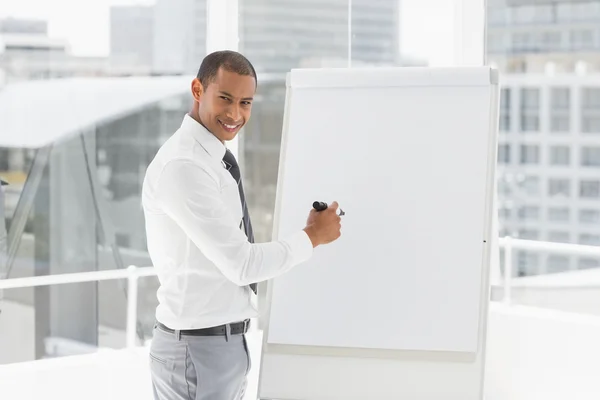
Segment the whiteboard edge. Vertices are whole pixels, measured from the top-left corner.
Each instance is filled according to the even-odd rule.
[[[497,243],[498,232],[493,232],[493,213],[496,206],[495,202],[497,161],[498,143],[499,117],[499,96],[498,71],[491,68],[490,118],[488,152],[487,185],[485,216],[485,226],[484,230],[488,242],[484,249],[482,264],[484,267],[482,275],[480,302],[482,305],[480,312],[479,352],[480,356],[480,375],[479,379],[480,385],[480,393],[479,398],[484,400],[485,390],[485,378],[487,354],[487,342],[489,318],[489,308],[491,300],[490,296],[491,290],[490,283],[490,279],[493,251],[492,245]]]
[[[278,176],[274,211],[273,224],[272,239],[277,240],[279,236],[279,224],[281,213],[281,207],[285,169],[285,165],[284,161],[287,154],[290,121],[292,89],[291,84],[291,72],[286,73],[286,94],[284,106],[284,115],[282,127],[282,133],[280,150]],[[271,316],[271,307],[273,287],[273,280],[261,283],[261,289],[258,293],[260,294],[264,292],[265,296],[259,296],[259,330],[262,326],[263,334],[262,338],[261,359],[259,367],[258,393],[260,396],[262,382],[264,361],[264,354],[267,347],[267,341],[269,333],[269,324]],[[261,308],[261,299],[263,305]]]
[[[339,67],[325,68],[293,68],[287,76],[286,86],[298,89],[308,89],[377,87],[462,87],[481,87],[496,83],[498,79],[497,69],[489,66],[479,66],[475,67],[376,67],[346,68]],[[478,76],[477,82],[470,82],[463,76],[450,80],[444,78],[433,83],[419,81],[410,75],[417,71],[421,72],[425,70],[437,79],[441,79],[438,74],[449,72],[457,72],[463,75],[467,70],[477,72]],[[401,78],[401,82],[394,82],[397,78]],[[412,78],[407,80],[404,78]]]

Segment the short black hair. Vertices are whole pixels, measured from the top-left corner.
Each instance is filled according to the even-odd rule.
[[[229,50],[223,50],[208,54],[203,60],[198,72],[197,77],[202,84],[205,90],[210,83],[214,81],[220,68],[222,68],[229,72],[237,73],[238,75],[253,76],[257,85],[257,78],[255,70],[250,61],[244,56],[237,52]]]

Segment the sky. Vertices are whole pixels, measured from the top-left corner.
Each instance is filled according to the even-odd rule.
[[[131,0],[0,0],[0,18],[10,17],[21,18],[43,19],[48,21],[49,36],[56,38],[63,38],[68,40],[74,54],[82,56],[107,56],[109,51],[109,7],[115,5],[153,4],[153,1]]]
[[[109,52],[109,7],[115,5],[153,4],[155,0],[0,0],[0,18],[6,17],[43,19],[49,22],[49,33],[51,37],[68,39],[74,54],[81,56],[106,56]],[[433,65],[442,64],[452,56],[453,4],[455,0],[401,0],[400,37],[402,54],[428,61]]]

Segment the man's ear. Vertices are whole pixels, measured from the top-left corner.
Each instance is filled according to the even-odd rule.
[[[191,86],[192,95],[197,102],[201,101],[202,96],[204,93],[203,85],[202,84],[198,78],[196,78],[192,81]]]

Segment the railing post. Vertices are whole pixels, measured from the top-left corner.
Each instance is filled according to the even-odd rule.
[[[127,268],[129,273],[128,278],[127,307],[126,339],[126,347],[131,348],[136,346],[137,311],[138,281],[137,268],[132,265]]]
[[[505,237],[504,268],[504,285],[503,287],[504,291],[503,302],[508,305],[511,303],[511,291],[512,269],[512,238],[509,236]]]

